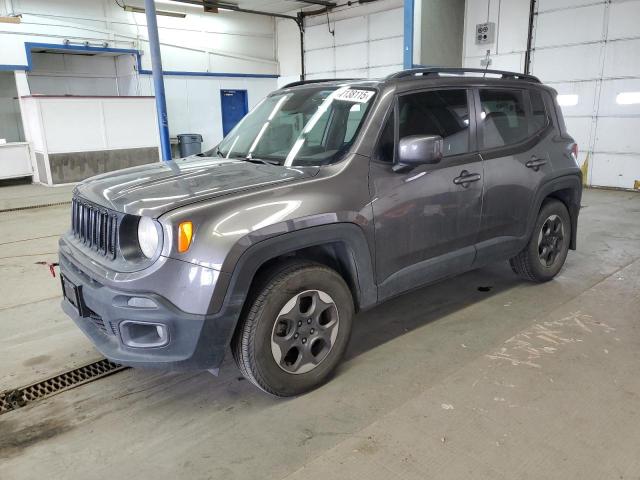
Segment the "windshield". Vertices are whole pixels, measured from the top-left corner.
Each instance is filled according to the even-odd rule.
[[[280,93],[267,97],[254,109],[229,133],[212,153],[225,158],[237,158],[262,160],[287,166],[312,166],[328,164],[338,160],[352,144],[375,95],[375,91],[370,89],[359,89],[348,87],[330,87],[324,86]]]

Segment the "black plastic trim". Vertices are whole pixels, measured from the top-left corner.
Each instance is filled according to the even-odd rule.
[[[356,297],[357,306],[362,309],[375,305],[377,301],[377,288],[375,284],[372,258],[364,232],[358,225],[343,222],[311,227],[283,234],[260,241],[248,247],[237,245],[227,256],[228,263],[236,265],[226,285],[222,285],[224,276],[220,278],[212,299],[209,311],[213,313],[230,306],[241,307],[248,293],[255,275],[259,268],[271,259],[309,247],[331,244],[342,244],[346,246],[352,258],[350,269],[357,290]]]
[[[582,190],[582,180],[580,174],[576,173],[556,178],[551,180],[540,187],[535,196],[534,207],[530,210],[527,225],[527,230],[526,239],[530,238],[534,228],[536,219],[545,198],[558,191],[568,189],[572,190],[572,198],[567,206],[570,215],[572,228],[571,233],[570,249],[575,250],[577,247],[577,224],[581,204]]]

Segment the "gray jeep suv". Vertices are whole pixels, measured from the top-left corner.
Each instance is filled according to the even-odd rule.
[[[537,283],[550,280],[561,270],[569,249],[574,249],[582,185],[575,141],[567,134],[554,92],[534,77],[511,72],[452,69],[414,69],[394,74],[383,80],[296,82],[268,95],[214,150],[188,158],[100,175],[79,184],[74,193],[70,231],[60,239],[60,264],[64,296],[62,307],[107,358],[124,365],[217,370],[229,345],[243,375],[261,389],[276,396],[291,396],[310,390],[326,380],[339,363],[348,342],[354,314],[407,291],[500,260],[509,260],[515,273]]]

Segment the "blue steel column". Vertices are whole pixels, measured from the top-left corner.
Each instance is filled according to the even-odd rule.
[[[169,132],[167,111],[166,104],[160,48],[155,5],[153,0],[145,0],[145,7],[148,35],[151,55],[152,75],[154,86],[161,149],[163,161],[168,161],[172,160]]]
[[[408,69],[413,68],[413,54],[414,32],[414,0],[404,0],[404,30],[403,53],[403,68]]]

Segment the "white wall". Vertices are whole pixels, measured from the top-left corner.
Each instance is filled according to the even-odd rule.
[[[28,144],[24,142],[11,142],[13,143],[0,144],[0,179],[4,179],[31,176],[33,172],[31,162],[31,158]]]
[[[590,185],[632,189],[640,179],[640,138],[637,134],[640,123],[640,104],[622,105],[616,102],[617,95],[624,92],[640,92],[640,0],[561,0],[538,0],[535,21],[531,72],[556,89],[560,95],[577,95],[578,104],[562,107],[569,132],[579,143],[581,164],[588,159],[587,180]],[[467,0],[464,62],[466,66],[479,67],[486,48],[474,45],[474,25],[489,20],[497,23],[497,42],[491,48],[493,68],[523,71],[527,36],[529,0]]]
[[[277,88],[276,79],[242,78],[190,77],[185,76],[165,76],[165,89],[171,134],[184,133],[200,133],[203,137],[203,148],[208,149],[217,144],[223,138],[220,89],[232,89],[247,90],[249,107],[251,109],[268,94]],[[149,77],[145,77],[149,84],[149,90],[153,92]],[[145,92],[147,87],[142,87]]]
[[[307,79],[328,78],[379,78],[401,69],[403,60],[403,0],[380,0],[369,4],[348,6],[337,8],[328,15],[313,16],[305,19],[305,66]],[[282,76],[281,83],[299,80],[300,70],[300,61],[299,38],[295,23],[288,21],[277,21],[278,57]]]
[[[282,86],[288,83],[300,80],[301,70],[300,37],[299,29],[296,23],[291,20],[283,19],[278,19],[276,22],[277,56],[279,67],[280,78],[278,80],[278,85]]]
[[[403,69],[404,15],[404,2],[400,0],[379,0],[373,3],[338,7],[328,15],[318,15],[305,18],[305,57],[306,79],[326,78],[380,78]],[[414,0],[414,64],[460,66],[462,61],[462,38],[465,0]],[[298,28],[293,21],[279,19],[276,23],[277,39],[277,54],[281,77],[278,81],[280,85],[299,80],[300,74],[300,41]]]
[[[611,2],[587,2],[583,0],[569,0],[560,5],[548,0],[542,0],[539,5],[532,70],[536,74],[549,79],[560,94],[578,94],[578,105],[564,107],[568,128],[576,137],[584,152],[582,158],[589,154],[588,181],[592,185],[632,189],[640,179],[640,138],[637,134],[640,123],[640,102],[633,105],[621,105],[615,100],[618,94],[624,92],[640,92],[640,0],[615,0]],[[571,24],[570,35],[561,25]]]
[[[124,96],[154,96],[154,90],[151,75],[139,75],[133,69],[134,56],[130,55],[112,56],[92,56],[50,53],[34,54],[34,68],[28,75],[30,90],[33,95]],[[203,137],[203,148],[210,148],[220,141],[223,135],[220,96],[220,89],[236,89],[247,90],[249,108],[253,108],[262,98],[276,88],[276,79],[250,78],[235,78],[180,75],[166,75],[164,78],[170,133],[173,137],[181,133],[200,133]]]
[[[37,95],[85,95],[118,96],[118,86],[116,66],[116,57],[112,56],[47,53],[32,53],[32,70],[27,74],[31,93]]]
[[[432,66],[459,67],[462,65],[462,43],[464,27],[465,5],[465,0],[415,0],[416,10],[414,15],[419,15],[419,23],[413,26],[419,28],[418,34],[414,36],[414,63]]]
[[[158,22],[164,69],[185,71],[277,74],[277,64],[275,58],[275,24],[272,18],[224,11],[217,14],[205,14],[200,7],[158,4],[157,9],[162,10],[181,11],[187,14],[186,18],[158,17]],[[151,69],[144,14],[125,12],[112,0],[12,0],[14,13],[22,15],[22,22],[18,24],[0,24],[0,64],[23,65],[27,63],[24,41],[61,44],[64,39],[75,41],[108,42],[110,47],[137,49],[143,51],[142,65],[144,69]],[[127,5],[142,6],[142,0],[127,0]],[[0,5],[0,13],[7,14],[7,8],[4,3]]]
[[[517,71],[523,71],[524,65],[524,56],[526,51],[530,0],[466,0],[466,6],[464,40],[463,54],[464,58],[463,66],[481,68],[480,60],[485,57],[486,49],[490,50],[492,62],[490,68]],[[491,45],[475,45],[475,24],[493,21],[497,25],[496,41]],[[567,25],[564,29],[570,29]]]
[[[4,139],[8,142],[13,142],[24,141],[24,136],[20,114],[19,104],[17,98],[18,95],[14,76],[13,72],[0,72],[0,139]]]
[[[164,71],[181,72],[277,75],[275,24],[273,18],[223,11],[218,14],[204,14],[202,8],[172,4],[157,3],[157,10],[185,11],[187,18],[158,17],[159,32]],[[106,41],[110,47],[140,50],[142,69],[151,70],[145,15],[125,12],[112,0],[14,0],[0,3],[0,15],[9,13],[22,14],[21,24],[0,24],[0,65],[27,65],[25,42],[61,44],[67,39],[76,42],[90,41],[93,46]],[[135,57],[126,55],[115,57],[34,54],[34,70],[29,76],[32,93],[90,95],[153,95],[151,76],[135,72]],[[247,89],[250,108],[278,86],[276,78],[255,78],[169,75],[165,77],[170,132],[172,136],[182,133],[199,133],[203,135],[205,149],[216,144],[222,137],[220,98],[220,88]],[[143,6],[142,0],[127,0],[126,5]],[[7,11],[12,2],[14,12]]]
[[[134,55],[118,55],[115,59],[117,90],[119,95],[124,96],[134,96],[141,95],[140,76],[136,70],[136,64],[137,60]]]
[[[32,158],[33,170],[40,182],[52,185],[52,178],[48,158],[48,154],[153,147],[157,147],[159,142],[154,99],[150,98],[120,97],[67,97],[29,96],[21,99],[24,122],[27,127],[28,139],[35,154],[41,154],[44,158],[44,163],[39,164]]]
[[[27,100],[37,102],[47,153],[61,153],[148,147],[157,146],[159,142],[156,121],[154,100],[147,98],[59,98],[35,97]]]

